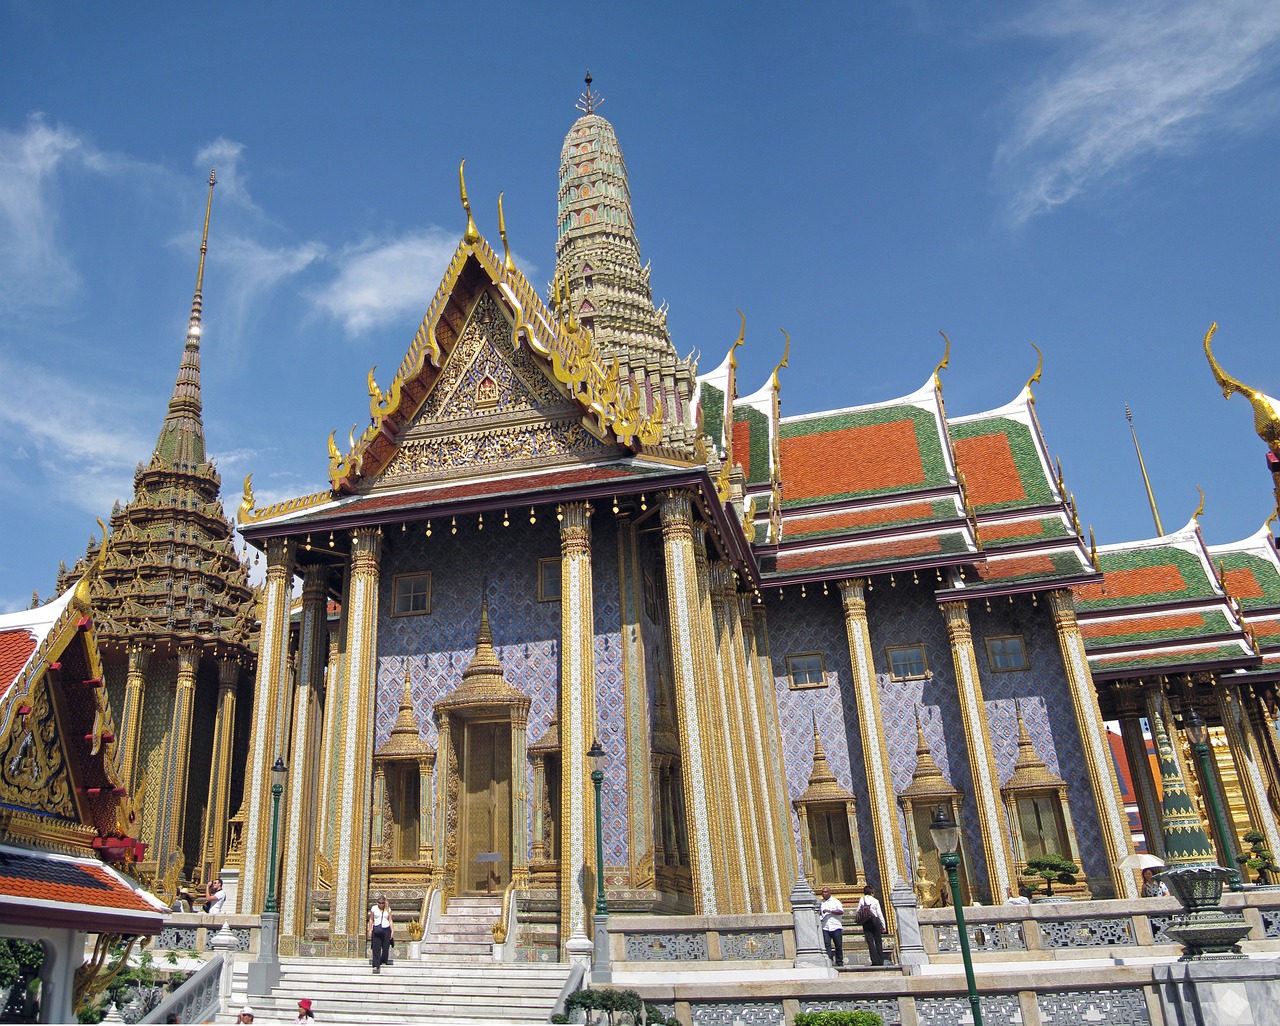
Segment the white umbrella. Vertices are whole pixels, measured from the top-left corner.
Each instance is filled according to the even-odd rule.
[[[1147,853],[1135,853],[1127,856],[1118,863],[1118,867],[1122,869],[1129,869],[1164,868],[1165,862],[1157,856]]]

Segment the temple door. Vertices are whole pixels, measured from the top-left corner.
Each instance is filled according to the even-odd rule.
[[[458,893],[501,893],[510,879],[512,859],[511,757],[512,745],[510,720],[496,721],[467,721],[465,728],[464,752],[461,766],[458,862],[459,870]]]

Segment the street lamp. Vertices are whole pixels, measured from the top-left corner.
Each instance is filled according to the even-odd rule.
[[[1243,891],[1242,877],[1236,859],[1237,853],[1233,835],[1229,828],[1218,796],[1215,777],[1211,769],[1207,726],[1194,705],[1187,702],[1190,707],[1185,719],[1185,726],[1198,761],[1210,810],[1219,836],[1223,846],[1229,878],[1229,888],[1233,891]]]
[[[947,873],[951,890],[967,984],[969,1000],[974,1026],[983,1026],[979,1000],[974,973],[957,871],[960,860],[958,852],[959,828],[949,815],[946,806],[938,805],[930,825],[930,833],[941,864]]]
[[[277,866],[277,843],[279,807],[285,778],[287,774],[287,769],[282,756],[278,756],[271,770],[272,780],[271,792],[273,801],[268,888],[264,912],[277,913],[275,890]]]
[[[601,916],[609,914],[605,895],[602,826],[602,787],[604,776],[602,768],[606,754],[597,736],[587,754],[592,766],[591,779],[594,786],[595,800],[597,895],[596,915]]]

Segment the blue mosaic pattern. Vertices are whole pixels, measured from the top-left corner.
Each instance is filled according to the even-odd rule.
[[[378,677],[375,698],[375,746],[386,741],[398,710],[407,658],[420,736],[437,748],[438,736],[432,705],[457,687],[472,657],[479,623],[481,581],[487,576],[490,620],[495,649],[508,683],[531,696],[527,735],[530,745],[540,740],[555,714],[559,697],[561,604],[537,601],[538,560],[560,557],[558,523],[550,510],[540,510],[536,524],[529,524],[528,508],[512,509],[509,528],[501,527],[501,514],[489,514],[482,533],[471,516],[458,521],[458,534],[452,534],[449,520],[434,520],[432,538],[426,538],[423,523],[411,524],[406,532],[392,526],[386,531],[379,586]],[[603,795],[606,863],[613,866],[627,865],[625,727],[622,681],[616,538],[607,515],[593,517],[593,569],[597,705],[601,740],[611,756]],[[390,607],[394,575],[425,570],[432,572],[432,607],[429,615],[392,617]],[[526,793],[533,794],[532,760],[526,763]]]

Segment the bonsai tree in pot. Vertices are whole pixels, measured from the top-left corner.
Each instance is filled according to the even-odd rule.
[[[1034,895],[1040,886],[1040,880],[1044,881],[1046,897],[1053,897],[1052,884],[1074,885],[1081,869],[1072,861],[1057,853],[1050,853],[1028,859],[1022,875],[1026,878],[1026,886]]]
[[[1237,859],[1242,866],[1246,866],[1256,873],[1255,883],[1269,885],[1274,878],[1273,874],[1280,874],[1280,865],[1276,864],[1273,853],[1266,845],[1266,838],[1261,832],[1251,829],[1244,834],[1242,839],[1250,848],[1250,852],[1238,854]]]

